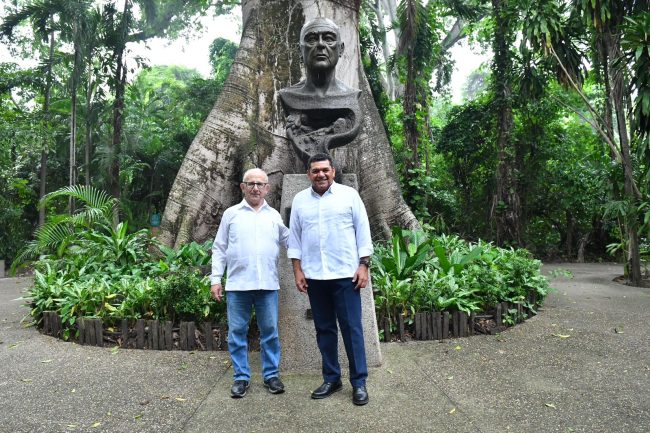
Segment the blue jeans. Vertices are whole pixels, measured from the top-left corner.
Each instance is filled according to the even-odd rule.
[[[251,376],[248,361],[248,353],[247,338],[252,306],[254,305],[260,334],[261,359],[263,379],[279,376],[280,350],[280,344],[278,330],[278,290],[252,290],[250,291],[228,291],[226,296],[228,321],[228,345],[234,369],[234,380],[244,380],[249,381]]]
[[[338,336],[337,319],[349,363],[350,379],[351,386],[357,387],[365,385],[368,374],[366,361],[365,346],[362,323],[362,316],[360,290],[356,288],[350,277],[346,279],[324,280],[308,279],[308,294],[316,331],[317,344],[321,353],[322,361],[322,374],[325,382],[335,382],[340,380],[341,372],[338,356]]]

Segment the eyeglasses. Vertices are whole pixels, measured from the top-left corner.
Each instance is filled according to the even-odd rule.
[[[244,184],[247,188],[251,190],[255,188],[256,187],[260,190],[267,185],[268,185],[268,183],[254,182],[244,182]]]

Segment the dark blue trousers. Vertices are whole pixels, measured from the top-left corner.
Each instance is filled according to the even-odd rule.
[[[350,278],[331,280],[317,280],[307,279],[309,298],[316,331],[317,342],[322,358],[322,373],[325,382],[337,382],[341,376],[341,371],[338,359],[338,336],[337,319],[340,328],[349,364],[351,385],[355,387],[364,386],[368,375],[361,315],[361,299],[360,292]]]

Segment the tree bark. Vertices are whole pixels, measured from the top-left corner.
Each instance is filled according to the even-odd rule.
[[[384,15],[382,9],[380,0],[374,0],[372,5],[376,15],[378,27],[381,34],[381,43],[383,56],[385,64],[387,64],[391,55],[391,54],[387,38],[387,30],[384,24]],[[394,75],[393,71],[387,67],[385,68],[386,82],[386,93],[391,100],[395,100],[395,82],[399,81]]]
[[[623,72],[620,68],[609,65],[609,70],[611,74],[611,98],[616,116],[621,155],[621,162],[624,174],[624,189],[626,198],[631,202],[631,215],[627,215],[625,219],[628,238],[628,252],[630,275],[630,283],[635,286],[640,286],[642,278],[640,264],[640,252],[638,232],[638,220],[636,209],[639,197],[636,192],[630,146],[625,111],[625,88]],[[612,63],[621,56],[620,41],[620,36],[607,34],[610,51],[607,56]]]
[[[44,95],[43,116],[46,127],[49,133],[50,121],[50,113],[49,113],[52,82],[52,68],[55,43],[54,31],[51,31],[49,37],[50,41],[48,62],[46,70],[46,85]],[[47,192],[47,167],[49,148],[49,139],[45,139],[43,145],[41,156],[40,172],[39,177],[40,177],[39,200],[43,198]],[[39,208],[39,226],[43,225],[45,221],[45,206]]]
[[[299,33],[303,23],[318,16],[329,17],[338,24],[345,49],[338,64],[337,77],[349,86],[361,89],[360,105],[364,118],[360,133],[351,144],[333,150],[332,155],[343,173],[356,173],[359,179],[360,193],[366,205],[374,238],[379,239],[389,237],[391,226],[417,227],[417,220],[402,198],[389,144],[360,62],[358,35],[359,2],[296,0],[250,0],[242,2],[243,32],[239,48],[229,76],[217,102],[188,150],[168,198],[161,225],[160,240],[171,246],[179,246],[192,240],[202,242],[214,236],[224,210],[241,200],[239,186],[244,170],[258,166],[268,172],[271,188],[267,200],[271,206],[278,208],[281,195],[283,174],[307,172],[285,136],[285,121],[277,91],[301,80]]]
[[[124,96],[126,84],[127,67],[124,58],[124,52],[126,44],[128,32],[128,23],[130,11],[129,0],[125,0],[124,5],[121,27],[121,33],[114,52],[115,62],[115,72],[114,76],[115,90],[115,97],[113,105],[112,133],[110,157],[111,161],[109,165],[108,172],[109,191],[113,197],[119,200],[121,195],[120,174],[120,163],[119,159],[121,150],[121,143],[124,103]],[[114,224],[117,224],[119,217],[117,207],[114,213]]]
[[[92,105],[93,91],[93,78],[92,55],[89,55],[88,58],[86,100],[85,132],[84,160],[85,186],[91,186],[91,173],[92,144],[92,114],[91,114],[93,103]]]
[[[73,24],[74,52],[74,58],[73,69],[71,73],[71,87],[70,91],[71,105],[70,129],[69,164],[69,186],[75,186],[77,183],[77,165],[76,161],[77,145],[77,103],[78,83],[80,75],[81,61],[81,54],[79,21],[79,17],[75,15]],[[69,212],[71,216],[75,210],[75,201],[73,197],[69,197]]]
[[[511,143],[510,134],[514,122],[513,117],[511,100],[512,96],[510,73],[512,66],[511,56],[509,50],[511,37],[508,32],[511,27],[506,9],[508,5],[507,0],[492,0],[495,28],[493,45],[494,57],[493,71],[495,84],[495,100],[497,108],[497,152],[498,158],[496,176],[496,193],[493,200],[492,213],[495,217],[498,245],[522,245],[520,224],[521,208],[517,182],[517,173],[515,165],[516,149]]]

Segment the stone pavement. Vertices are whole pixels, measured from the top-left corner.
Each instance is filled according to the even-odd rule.
[[[0,433],[55,432],[167,432],[171,433],[234,432],[541,432],[650,432],[650,327],[646,318],[650,307],[650,289],[632,288],[611,282],[621,271],[621,266],[604,264],[564,264],[545,267],[571,271],[573,277],[552,277],[552,285],[557,289],[537,316],[497,336],[480,336],[436,342],[382,343],[384,365],[371,370],[368,384],[371,400],[365,408],[352,406],[349,383],[344,383],[344,390],[323,401],[310,400],[309,391],[320,384],[319,373],[284,374],[286,394],[268,395],[257,372],[246,398],[235,401],[228,396],[232,373],[227,352],[160,352],[88,347],[56,340],[22,326],[20,319],[28,312],[17,299],[29,279],[0,279]],[[259,373],[258,354],[252,354],[253,368]]]

